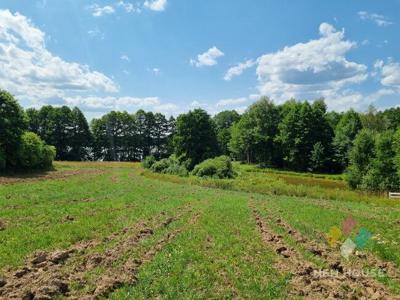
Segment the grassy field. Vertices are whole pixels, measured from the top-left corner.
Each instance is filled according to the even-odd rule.
[[[234,165],[240,176],[232,180],[185,178],[151,173],[143,170],[139,164],[125,163],[64,163],[56,163],[56,170],[48,173],[19,177],[0,177],[0,299],[20,298],[33,299],[70,298],[155,299],[303,299],[337,298],[342,299],[400,299],[400,202],[349,190],[340,175],[334,177],[257,169],[253,166]],[[327,235],[333,226],[342,227],[342,222],[350,217],[356,222],[356,229],[365,228],[372,235],[364,248],[346,259],[340,255],[340,247],[345,238],[341,237],[335,245],[328,244]],[[349,236],[355,240],[355,232]]]

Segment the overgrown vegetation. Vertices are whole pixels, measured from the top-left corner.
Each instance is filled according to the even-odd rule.
[[[5,91],[0,90],[0,172],[5,171],[28,171],[34,169],[47,169],[51,167],[54,158],[56,154],[54,147],[46,145],[35,133],[27,131],[27,124],[24,112],[12,95]]]
[[[204,177],[218,178],[220,179],[229,178],[233,178],[235,174],[233,170],[231,159],[227,156],[220,156],[212,159],[208,159],[197,165],[195,167],[192,172],[193,176]]]

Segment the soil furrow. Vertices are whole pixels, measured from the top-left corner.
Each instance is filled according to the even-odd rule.
[[[67,296],[73,294],[70,287],[77,282],[85,285],[83,278],[85,273],[99,266],[109,267],[123,255],[123,254],[137,245],[140,241],[150,237],[156,229],[166,227],[171,223],[181,218],[181,216],[190,210],[184,206],[176,216],[168,216],[164,211],[146,221],[142,221],[120,231],[114,233],[101,241],[91,241],[78,243],[65,250],[58,250],[50,253],[41,251],[32,256],[23,267],[13,272],[11,270],[5,274],[5,278],[0,281],[0,299],[51,299],[58,295],[62,295]],[[116,244],[103,253],[92,253],[97,246],[106,245],[111,242],[116,241]]]
[[[326,260],[329,265],[329,270],[321,270],[312,263],[304,260],[302,256],[295,248],[288,246],[282,235],[276,234],[263,219],[257,210],[253,209],[253,214],[256,221],[257,227],[261,234],[263,240],[267,246],[273,249],[281,257],[276,264],[276,268],[291,273],[292,276],[288,293],[290,297],[304,297],[308,299],[322,299],[326,298],[341,299],[399,299],[397,296],[391,295],[383,285],[370,278],[358,277],[343,266],[340,260],[336,260],[331,256],[327,256]],[[306,245],[309,241],[291,228],[286,228],[297,242],[313,248],[318,256],[320,249],[314,244]],[[278,219],[277,224],[282,223],[282,220]]]

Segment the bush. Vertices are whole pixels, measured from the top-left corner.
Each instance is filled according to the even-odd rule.
[[[48,145],[44,145],[42,153],[42,160],[41,167],[45,169],[47,169],[51,167],[52,165],[52,163],[56,156],[56,148],[53,146]]]
[[[167,158],[163,159],[154,163],[151,168],[152,171],[155,172],[160,173],[164,173],[164,172],[169,166],[169,160],[170,159]]]
[[[21,144],[18,153],[19,166],[23,168],[29,169],[46,168],[50,167],[55,156],[55,147],[47,145],[41,140],[39,136],[32,132],[25,132],[21,138]]]
[[[227,156],[220,156],[215,158],[206,160],[199,164],[195,166],[194,170],[192,172],[193,175],[200,177],[209,177],[222,179],[225,178],[233,178],[235,175],[234,171],[233,171],[231,159]]]
[[[172,155],[168,158],[166,158],[156,162],[152,164],[151,170],[154,172],[168,174],[172,174],[182,176],[187,176],[188,174],[187,168],[185,166],[175,155]]]
[[[142,164],[145,169],[151,169],[151,168],[154,164],[155,163],[157,162],[156,158],[152,155],[149,156],[148,156],[143,160]]]

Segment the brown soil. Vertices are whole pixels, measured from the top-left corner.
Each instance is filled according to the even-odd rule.
[[[190,208],[184,206],[176,216],[169,216],[164,212],[148,220],[142,221],[132,226],[116,232],[100,241],[90,241],[77,243],[66,250],[59,250],[52,252],[39,251],[28,259],[24,266],[15,271],[10,271],[5,274],[4,278],[0,278],[0,299],[52,299],[58,296],[77,299],[97,299],[108,295],[114,290],[124,284],[134,284],[140,267],[148,261],[180,232],[180,228],[168,233],[159,239],[151,249],[135,257],[129,255],[132,250],[138,247],[141,241],[151,237],[157,229],[165,228],[182,217],[183,215],[191,212]],[[90,271],[99,267],[106,270],[100,277],[95,279],[94,286],[87,282],[85,275]],[[103,252],[96,251],[97,246],[105,246],[107,250]]]
[[[103,172],[102,170],[90,169],[82,169],[78,170],[56,171],[42,172],[38,173],[18,175],[4,176],[0,176],[0,184],[11,184],[23,182],[30,182],[47,180],[58,179],[65,179],[72,176],[88,174],[89,175],[94,175],[99,174]]]
[[[313,263],[306,261],[302,255],[294,248],[289,246],[285,241],[282,235],[276,234],[268,225],[260,215],[258,211],[254,209],[253,214],[256,221],[257,227],[261,234],[263,240],[268,247],[273,249],[278,254],[280,258],[276,263],[276,269],[292,274],[288,293],[289,297],[304,297],[308,299],[400,299],[400,297],[391,294],[387,291],[386,287],[372,278],[368,277],[357,277],[341,260],[339,254],[322,247],[315,242],[307,240],[299,233],[291,228],[279,218],[274,222],[287,230],[287,232],[296,242],[301,244],[312,253],[323,260],[330,267],[326,270],[322,270]]]
[[[331,247],[324,243],[308,239],[300,233],[292,228],[290,225],[278,217],[276,220],[276,224],[282,228],[296,241],[300,243],[304,243],[306,250],[313,254],[322,258],[332,264],[341,259],[340,253],[340,249]],[[368,252],[362,251],[356,251],[354,259],[348,261],[342,259],[342,263],[349,269],[356,269],[361,271],[366,264],[369,268],[378,270],[392,279],[400,281],[400,274],[395,264],[391,262],[384,261]],[[321,237],[322,241],[325,237],[320,232],[316,232],[317,236]]]

